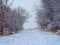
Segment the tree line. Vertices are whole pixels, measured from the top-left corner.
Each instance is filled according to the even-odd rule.
[[[50,30],[48,31],[57,32],[59,29],[60,31],[60,0],[42,0],[42,6],[39,5],[36,9],[36,12],[38,21],[37,22],[39,26],[39,28],[46,29]]]
[[[15,9],[10,8],[10,7],[12,4],[14,0],[8,5],[9,0],[0,0],[0,34],[1,36],[5,35],[9,35],[19,32],[21,30],[23,30],[23,25],[28,16],[25,16],[29,14],[28,13],[25,9],[23,9],[20,7],[19,7]]]

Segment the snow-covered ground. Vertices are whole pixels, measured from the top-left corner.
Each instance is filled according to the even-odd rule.
[[[45,32],[38,30],[24,30],[20,32],[20,33],[9,36],[4,37],[0,37],[0,45],[60,45],[60,36],[56,35],[52,33]]]

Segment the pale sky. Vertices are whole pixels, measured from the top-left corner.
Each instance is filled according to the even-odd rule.
[[[37,5],[38,4],[37,1],[38,0],[14,0],[14,2],[12,6],[14,8],[21,6],[23,8],[30,11],[30,9],[31,11],[34,6],[34,1]],[[11,1],[12,0],[10,0],[10,1]]]

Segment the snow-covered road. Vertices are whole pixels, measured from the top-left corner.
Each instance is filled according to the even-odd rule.
[[[60,36],[56,35],[52,33],[45,32],[38,30],[24,30],[20,32],[20,33],[9,36],[5,37],[1,37],[0,40],[0,45],[60,45]]]

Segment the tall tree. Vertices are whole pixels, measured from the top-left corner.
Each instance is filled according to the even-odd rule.
[[[54,31],[56,31],[52,29],[57,28],[59,29],[60,27],[60,12],[59,14],[60,10],[60,0],[42,0],[42,4],[44,4],[40,7],[43,9],[38,9],[37,13],[38,17],[38,22],[41,26],[45,26],[49,28],[50,30]]]
[[[16,33],[21,30],[23,29],[23,25],[25,21],[28,16],[25,16],[29,14],[28,13],[25,9],[23,9],[20,7],[16,9],[15,7],[15,9],[11,9],[10,7],[12,4],[12,2],[9,6],[8,3],[9,0],[0,0],[1,4],[0,2],[0,35],[9,35],[15,33]]]

